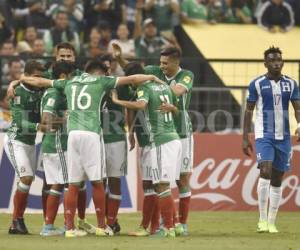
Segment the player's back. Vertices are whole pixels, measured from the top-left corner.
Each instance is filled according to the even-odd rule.
[[[68,131],[74,130],[78,130],[89,131],[99,134],[101,128],[100,111],[100,107],[101,101],[107,90],[114,88],[116,84],[116,77],[96,77],[86,73],[74,77],[66,83],[64,90],[67,97],[68,111]]]
[[[150,122],[151,128],[151,133],[153,136],[154,141],[156,145],[159,145],[170,141],[179,138],[174,125],[174,118],[172,112],[165,113],[158,111],[163,102],[173,104],[174,102],[174,96],[169,86],[167,85],[159,85],[153,82],[145,84],[143,91],[148,92],[149,97],[148,98],[148,103],[146,115],[146,119]]]

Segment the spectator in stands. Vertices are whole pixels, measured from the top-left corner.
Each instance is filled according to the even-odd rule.
[[[11,81],[20,79],[21,75],[23,72],[23,65],[21,60],[19,59],[11,59],[8,63],[8,73],[7,75],[3,75],[1,80],[2,84],[2,88],[4,86],[8,86],[8,85]]]
[[[81,31],[84,11],[82,2],[79,2],[75,0],[62,0],[61,3],[54,3],[50,5],[50,8],[48,12],[47,10],[47,15],[50,15],[54,21],[56,15],[59,10],[65,11],[68,14],[69,22],[70,29],[79,32]]]
[[[32,50],[33,57],[34,56],[40,57],[47,56],[47,54],[45,50],[45,47],[44,40],[40,38],[38,38],[34,41],[33,45]]]
[[[292,6],[295,16],[295,23],[296,25],[300,25],[300,1],[298,0],[286,0],[286,2],[290,4]]]
[[[108,54],[101,56],[100,59],[108,68],[108,74],[112,76],[122,76],[124,75],[124,71],[123,70],[118,63],[116,59],[111,56],[110,54]]]
[[[181,17],[183,22],[186,23],[202,23],[206,22],[208,18],[208,14],[207,7],[204,3],[204,0],[183,0],[183,2],[181,4]]]
[[[250,9],[246,4],[245,0],[225,0],[224,2],[223,11],[224,9],[223,16],[223,22],[228,23],[244,23],[248,24],[252,22],[252,13]]]
[[[120,23],[126,23],[127,21],[126,9],[125,0],[85,0],[84,3],[85,16],[86,22],[86,26],[87,28],[96,26],[97,25],[104,21],[110,24],[111,28],[111,29],[115,31]]]
[[[134,40],[132,39],[128,39],[129,33],[129,31],[126,24],[120,24],[118,27],[117,31],[117,35],[118,39],[114,39],[110,41],[108,48],[108,52],[111,53],[112,53],[112,44],[114,43],[118,44],[121,48],[122,49],[122,53],[126,59],[135,57],[135,53]]]
[[[28,26],[25,31],[24,38],[24,40],[18,42],[17,47],[17,49],[21,47],[27,47],[28,49],[28,50],[32,51],[34,41],[37,39],[38,35],[36,28],[32,26]]]
[[[166,39],[161,36],[157,35],[157,29],[153,19],[151,18],[145,19],[143,23],[143,30],[141,25],[142,15],[142,9],[137,9],[136,14],[135,29],[134,33],[135,41],[135,51],[137,58],[144,60],[146,64],[154,64],[159,62],[160,52],[162,48],[166,47],[169,43]]]
[[[9,40],[4,41],[1,45],[0,52],[0,56],[12,56],[17,55],[15,46],[13,42]]]
[[[53,27],[49,30],[45,31],[43,39],[44,39],[45,46],[46,48],[46,52],[51,56],[53,52],[53,48],[58,44],[62,42],[68,42],[72,44],[79,55],[80,51],[80,42],[78,32],[74,31],[69,27],[68,14],[64,11],[59,10],[57,13],[55,20],[55,26]]]
[[[99,28],[96,26],[92,28],[89,35],[89,40],[85,45],[84,43],[83,55],[87,57],[95,58],[105,54],[106,51],[101,49],[100,47],[101,35]]]
[[[172,15],[175,14],[179,15],[180,11],[180,8],[178,0],[145,0],[145,5],[144,9],[146,10],[147,14],[147,16],[152,18],[152,19],[156,21],[156,26],[159,32],[164,31],[171,31],[173,30]]]
[[[9,102],[6,94],[6,90],[4,89],[0,89],[0,131],[4,131],[9,128],[11,121],[11,115],[9,109]]]
[[[112,38],[112,32],[111,27],[109,23],[105,21],[101,22],[99,25],[100,36],[101,34],[100,42],[99,47],[100,45],[100,49],[106,53],[107,53],[108,49],[108,46]]]
[[[13,34],[11,30],[7,24],[1,12],[0,15],[0,44],[1,44],[5,41],[10,39],[10,37],[11,39]]]
[[[266,2],[262,5],[260,10],[258,10],[257,17],[258,24],[265,29],[273,33],[277,30],[276,26],[279,26],[279,31],[284,32],[286,32],[290,30],[294,25],[295,24],[294,13],[290,4],[287,3],[282,0],[271,0]]]
[[[221,0],[208,0],[207,5],[207,16],[208,22],[212,24],[219,23],[223,21],[223,4]]]

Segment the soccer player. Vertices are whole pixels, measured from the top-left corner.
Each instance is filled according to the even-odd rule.
[[[36,158],[35,143],[36,133],[38,130],[45,131],[48,127],[40,123],[40,101],[43,94],[43,90],[34,88],[23,83],[15,89],[15,95],[14,99],[10,101],[10,107],[12,114],[12,123],[4,139],[4,145],[5,151],[11,163],[15,170],[18,180],[17,189],[14,196],[14,201],[13,218],[12,223],[9,229],[9,234],[29,234],[23,218],[27,203],[30,187],[35,175],[36,167]],[[35,61],[28,61],[25,66],[24,72],[25,76],[42,76],[44,69],[43,65]]]
[[[145,67],[145,74],[152,74],[156,76],[160,79],[168,83],[178,99],[177,106],[179,110],[178,116],[174,117],[175,126],[178,134],[179,134],[182,145],[182,151],[181,164],[178,170],[179,180],[176,181],[179,192],[179,222],[176,216],[176,210],[174,210],[175,224],[176,234],[188,235],[187,221],[191,194],[189,183],[190,173],[192,172],[193,164],[193,142],[192,127],[188,112],[192,91],[194,75],[191,71],[180,68],[180,58],[181,54],[179,48],[169,47],[162,50],[160,58],[160,66],[150,65]],[[119,46],[113,43],[113,52],[119,63],[123,67],[128,63],[122,56],[122,52]]]
[[[86,187],[85,182],[82,182],[80,188],[78,196],[78,202],[77,206],[78,216],[78,228],[87,232],[87,233],[94,234],[95,232],[95,227],[87,221],[85,217],[86,205],[87,196],[86,191]],[[63,42],[59,44],[58,44],[55,49],[56,49],[55,60],[56,62],[63,61],[74,63],[75,63],[76,59],[76,52],[74,46],[67,42]],[[49,191],[44,189],[43,188],[44,191],[42,196],[43,200],[43,207],[47,208],[46,207],[47,199]],[[52,68],[51,68],[46,72],[47,73],[43,76],[50,79],[53,79]],[[71,74],[79,76],[83,73],[83,72],[77,68],[76,68],[74,72]],[[66,187],[65,189],[65,193],[66,193],[68,189]],[[44,213],[46,213],[46,209],[44,209]]]
[[[137,93],[138,96],[137,101],[129,101],[119,100],[115,91],[112,93],[112,99],[115,103],[130,109],[140,109],[145,110],[149,124],[149,128],[151,127],[150,141],[153,141],[155,145],[151,151],[151,160],[156,156],[156,161],[151,165],[152,180],[159,198],[159,205],[162,218],[164,221],[164,227],[157,232],[156,236],[165,237],[175,237],[175,234],[173,218],[173,211],[174,203],[171,192],[170,183],[176,179],[176,171],[179,164],[180,166],[181,144],[175,128],[172,111],[176,112],[177,108],[173,105],[175,96],[167,84],[158,85],[152,82],[149,82],[138,88]],[[140,64],[140,72],[144,71]]]
[[[65,184],[68,184],[67,161],[67,136],[66,131],[63,130],[64,118],[65,112],[67,108],[66,105],[66,98],[62,92],[57,90],[54,88],[48,88],[43,95],[41,102],[41,110],[42,116],[41,123],[46,124],[61,123],[62,126],[55,132],[45,133],[42,142],[42,158],[46,181],[46,182],[50,187],[47,199],[46,215],[44,217],[44,225],[42,230],[40,233],[41,236],[47,236],[60,235],[64,233],[64,231],[54,227],[54,223],[57,213],[62,192]],[[53,79],[65,79],[67,75],[56,70],[52,72]],[[73,71],[71,64],[64,64],[64,67],[71,68],[69,69],[62,68],[61,72]]]
[[[135,84],[140,84],[148,80],[154,80],[161,83],[159,79],[151,75],[136,75],[128,77],[105,77],[100,64],[94,63],[88,70],[91,74],[84,73],[80,76],[76,76],[64,81],[52,81],[43,78],[23,77],[22,80],[34,86],[41,87],[52,87],[63,90],[67,98],[69,118],[68,119],[68,165],[69,189],[66,199],[66,222],[67,230],[65,234],[66,237],[73,237],[80,236],[75,228],[74,219],[79,188],[78,184],[84,180],[85,176],[91,181],[93,188],[93,197],[98,223],[98,227],[95,234],[99,236],[112,235],[111,229],[106,227],[105,222],[105,195],[102,181],[105,162],[102,145],[103,141],[100,135],[101,129],[101,125],[99,111],[101,101],[105,93],[115,87],[120,85]]]
[[[278,231],[275,225],[276,217],[282,195],[281,183],[285,172],[290,169],[291,151],[288,110],[290,100],[295,111],[295,117],[298,123],[296,133],[300,138],[300,105],[299,88],[296,82],[288,76],[282,75],[283,62],[281,50],[279,48],[271,47],[264,52],[264,64],[267,69],[267,73],[258,77],[251,82],[249,86],[249,95],[247,101],[247,105],[244,117],[243,140],[242,148],[244,153],[249,156],[252,149],[252,145],[249,139],[249,134],[251,131],[251,123],[254,109],[256,106],[255,135],[255,139],[256,155],[260,174],[257,187],[259,212],[259,221],[257,225],[257,232],[262,232],[277,233]]]

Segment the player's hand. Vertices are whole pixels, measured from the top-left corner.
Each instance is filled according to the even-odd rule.
[[[17,86],[21,83],[20,82],[19,80],[15,80],[11,82],[8,87],[7,92],[7,96],[9,99],[13,99],[15,96],[16,95],[15,88]]]
[[[250,155],[253,151],[253,148],[251,142],[250,143],[249,139],[243,139],[243,141],[242,148],[245,155],[250,156]]]
[[[173,105],[165,102],[164,101],[158,109],[161,113],[166,113],[175,111],[174,110],[174,105]]]
[[[135,148],[135,140],[134,133],[129,133],[129,139],[128,137],[130,146],[129,152],[130,151]]]
[[[43,132],[43,133],[47,133],[52,132],[52,133],[56,131],[56,129],[54,129],[52,124],[43,124],[39,123],[37,127],[37,130]]]
[[[297,136],[297,140],[299,143],[300,139],[300,127],[299,127],[295,130],[295,135]]]
[[[121,47],[117,44],[116,43],[112,43],[112,54],[114,58],[118,58],[122,56],[122,51]]]

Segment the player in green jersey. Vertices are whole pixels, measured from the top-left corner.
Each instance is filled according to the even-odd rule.
[[[54,132],[45,133],[42,142],[42,159],[46,182],[50,186],[47,200],[46,215],[44,218],[44,223],[42,231],[40,233],[41,236],[47,236],[60,235],[64,233],[62,230],[54,227],[54,223],[57,213],[60,201],[60,197],[63,191],[64,185],[68,183],[67,162],[66,163],[67,155],[67,136],[66,131],[63,131],[64,116],[67,108],[66,105],[66,98],[63,93],[53,88],[48,88],[43,95],[41,102],[41,123],[44,124],[62,123],[62,126],[58,128],[58,130]],[[54,79],[63,79],[67,76],[63,73],[61,74],[58,70],[52,73]],[[73,66],[66,64],[68,68]],[[67,70],[63,69],[64,73]]]
[[[68,108],[68,165],[69,189],[66,200],[66,218],[67,226],[66,237],[78,237],[74,224],[75,206],[77,201],[78,191],[78,184],[87,176],[92,183],[93,187],[93,198],[95,205],[98,222],[98,227],[96,231],[96,235],[106,235],[107,231],[103,215],[105,215],[105,197],[102,183],[104,160],[104,153],[101,154],[103,141],[99,135],[101,131],[101,127],[99,111],[100,104],[103,97],[106,92],[119,85],[134,84],[140,84],[148,80],[154,80],[161,83],[159,79],[150,75],[137,75],[126,77],[110,77],[100,76],[104,72],[99,72],[98,68],[89,68],[90,74],[85,73],[80,76],[75,76],[68,80],[60,81],[52,81],[44,78],[24,77],[21,79],[30,84],[37,87],[52,87],[63,90],[67,98]]]
[[[175,231],[173,227],[173,212],[174,202],[171,194],[170,183],[176,180],[176,171],[179,164],[180,166],[181,144],[175,128],[173,115],[171,111],[176,112],[177,108],[172,104],[176,102],[176,98],[171,89],[167,84],[158,85],[152,82],[148,82],[138,88],[137,93],[137,101],[124,101],[118,99],[116,92],[113,92],[112,98],[115,103],[130,109],[140,109],[145,110],[146,119],[149,123],[150,131],[150,141],[155,145],[150,152],[152,161],[151,163],[152,181],[155,186],[155,190],[158,194],[159,200],[159,205],[162,217],[164,221],[164,227],[156,234],[165,237],[175,237]],[[141,65],[135,65],[136,69],[142,72],[144,71]],[[153,160],[156,156],[156,161]]]
[[[10,102],[10,107],[12,114],[12,123],[4,140],[4,147],[7,154],[19,180],[18,181],[17,189],[14,196],[14,201],[13,220],[8,234],[27,234],[28,231],[25,225],[23,217],[31,184],[34,178],[36,167],[36,161],[35,140],[37,131],[47,131],[48,127],[40,123],[40,101],[43,94],[43,90],[34,88],[22,82],[15,90],[15,97]],[[35,61],[28,61],[25,66],[24,73],[27,76],[42,76],[44,68],[43,65]]]
[[[153,74],[162,80],[168,83],[177,97],[177,107],[179,110],[179,114],[175,119],[175,125],[181,141],[183,150],[182,149],[181,165],[178,170],[179,180],[177,180],[177,184],[179,191],[179,220],[175,220],[177,234],[188,235],[187,224],[187,220],[189,208],[191,193],[189,182],[190,174],[193,167],[193,153],[194,149],[193,144],[193,139],[191,122],[188,113],[192,90],[194,76],[192,72],[181,68],[180,65],[180,52],[177,48],[169,47],[161,51],[160,62],[160,66],[152,65],[146,66],[145,69],[146,74]],[[118,45],[113,44],[114,55],[123,68],[128,62],[122,57],[122,51]],[[174,209],[174,213],[176,213],[176,209]]]

